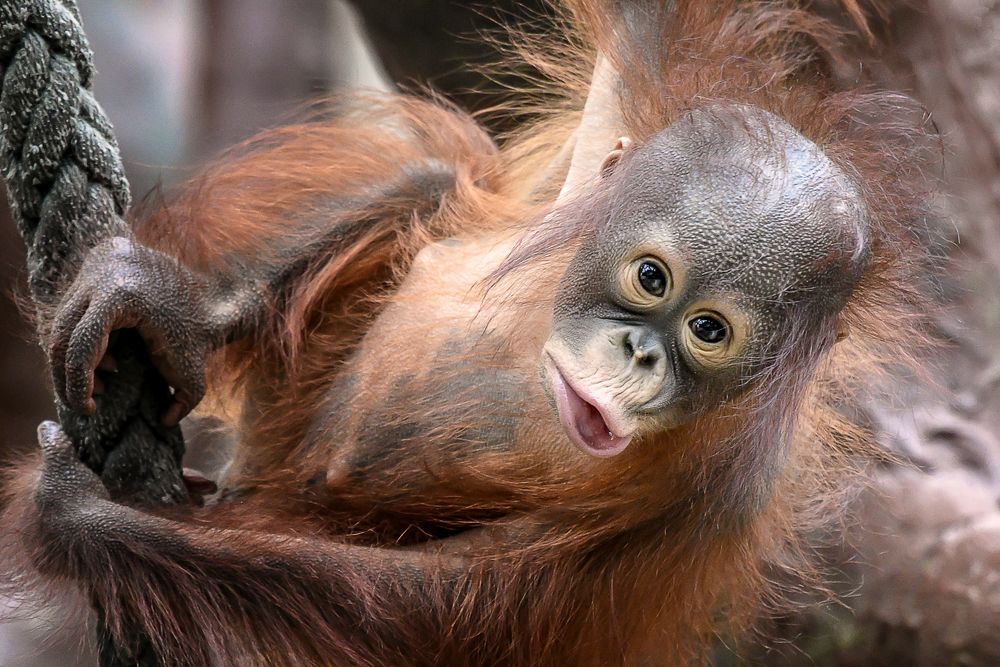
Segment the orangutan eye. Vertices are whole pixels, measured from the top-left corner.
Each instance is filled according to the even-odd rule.
[[[642,256],[622,266],[619,281],[621,293],[631,306],[641,309],[647,309],[657,307],[672,290],[671,275],[666,265],[654,256]]]
[[[649,261],[643,261],[638,268],[638,281],[644,291],[650,295],[657,297],[661,297],[665,294],[667,287],[667,277],[662,269],[655,264]]]
[[[724,342],[728,335],[728,326],[718,319],[707,315],[698,315],[690,320],[688,325],[695,337],[700,341],[711,344],[718,344]]]

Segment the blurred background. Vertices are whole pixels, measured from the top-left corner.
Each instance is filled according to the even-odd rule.
[[[943,183],[939,197],[943,304],[931,303],[942,348],[929,363],[934,382],[899,377],[896,396],[867,399],[862,407],[882,445],[906,463],[879,468],[873,489],[859,497],[852,523],[823,550],[832,565],[839,604],[809,605],[806,611],[772,620],[773,639],[740,658],[720,649],[718,664],[803,665],[1000,665],[1000,225],[1000,3],[995,0],[890,0],[872,17],[882,47],[848,39],[844,63],[830,65],[835,76],[908,93],[925,105],[941,135],[943,156],[934,173]],[[292,117],[308,100],[342,87],[405,88],[433,87],[471,110],[486,108],[499,88],[473,71],[475,65],[494,62],[498,56],[474,38],[479,31],[494,29],[497,21],[546,23],[543,1],[392,0],[78,0],[98,65],[95,93],[114,122],[136,199],[179,182],[221,149]],[[0,463],[33,446],[36,423],[53,414],[45,361],[15,303],[25,277],[23,248],[3,205],[0,218]],[[76,625],[41,644],[44,627],[61,619],[49,618],[0,626],[0,667],[95,664]],[[834,0],[818,0],[812,4],[838,22],[844,21]],[[510,125],[511,119],[485,117],[494,131]]]

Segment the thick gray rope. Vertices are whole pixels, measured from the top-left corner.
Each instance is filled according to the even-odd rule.
[[[40,312],[40,335],[47,338],[48,319],[64,287],[70,283],[88,249],[111,236],[129,234],[124,218],[129,202],[128,185],[110,123],[91,94],[92,58],[73,0],[0,0],[0,166],[7,184],[11,209],[28,250],[29,286]],[[120,370],[94,417],[80,416],[59,405],[63,426],[75,442],[82,459],[103,477],[113,496],[135,502],[158,503],[183,500],[186,496],[179,467],[183,446],[178,429],[164,429],[159,423],[162,406],[169,405],[169,390],[145,359],[145,352],[135,336],[122,331],[112,351]]]
[[[0,5],[0,61],[3,67],[3,85],[0,97],[0,149],[14,217],[27,244],[32,296],[42,305],[54,305],[67,278],[66,267],[78,263],[84,251],[109,236],[128,232],[122,217],[129,205],[129,191],[110,124],[89,91],[92,73],[91,54],[84,37],[74,4],[48,0],[4,0]]]
[[[111,125],[91,94],[92,57],[74,0],[0,0],[0,167],[6,182],[11,210],[27,248],[30,293],[39,307],[39,337],[46,342],[51,316],[65,287],[70,284],[87,250],[111,236],[130,234],[124,218],[129,205],[129,189]],[[184,446],[179,427],[164,428],[158,419],[171,401],[169,387],[151,365],[141,340],[134,331],[117,332],[111,350],[119,369],[92,417],[75,413],[56,401],[61,425],[74,442],[81,460],[99,474],[113,497],[133,503],[149,505],[183,502],[188,496],[182,479],[181,458]],[[102,665],[157,664],[141,637],[133,638],[128,647],[114,647],[102,632]]]

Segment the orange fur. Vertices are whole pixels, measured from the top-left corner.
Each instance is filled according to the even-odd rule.
[[[277,298],[267,328],[220,354],[214,377],[218,403],[240,406],[233,420],[242,441],[228,483],[247,496],[155,527],[181,537],[157,552],[139,543],[84,555],[59,573],[81,583],[111,612],[114,629],[137,617],[163,654],[181,663],[272,664],[685,664],[702,658],[715,632],[744,627],[761,608],[780,600],[773,570],[809,571],[802,535],[835,516],[869,449],[865,430],[842,413],[840,403],[894,363],[905,362],[920,336],[923,199],[918,127],[900,122],[908,103],[890,95],[832,89],[817,56],[836,50],[837,31],[795,3],[681,2],[566,1],[563,38],[549,36],[550,50],[515,46],[547,88],[536,121],[497,149],[472,120],[434,100],[404,98],[344,100],[333,119],[280,129],[246,146],[140,225],[136,235],[200,271],[233,271],[310,241],[319,229],[372,219],[365,231],[316,257],[298,280]],[[546,447],[556,429],[545,406],[524,398],[514,451],[490,451],[456,463],[448,443],[497,416],[472,390],[456,393],[447,422],[410,448],[379,484],[314,486],[368,415],[397,391],[392,381],[410,376],[417,391],[379,426],[401,427],[411,418],[434,420],[427,397],[449,389],[470,372],[506,371],[551,298],[552,272],[586,230],[580,221],[541,222],[563,175],[556,157],[579,120],[584,81],[600,51],[622,75],[620,97],[626,128],[639,143],[691,110],[716,102],[751,104],[779,115],[824,149],[858,184],[872,216],[871,265],[841,317],[853,334],[827,355],[809,322],[791,334],[786,350],[740,399],[605,464],[557,460]],[[445,348],[422,332],[438,331],[435,307],[461,298],[448,292],[410,295],[404,287],[419,252],[440,239],[518,236],[528,229],[540,233],[466,290],[483,310],[485,338],[428,373],[428,360]],[[360,197],[371,183],[393,178],[401,166],[432,159],[454,174],[449,187],[432,197],[417,189],[377,205],[331,210],[327,201]],[[30,527],[30,485],[22,485],[9,518]],[[37,560],[60,561],[54,546],[28,535]],[[426,540],[481,525],[487,539]],[[114,568],[115,587],[92,586],[103,560]],[[393,346],[383,359],[368,340],[382,328]],[[403,546],[425,549],[417,565],[401,555]],[[427,319],[411,321],[397,314],[414,312]]]

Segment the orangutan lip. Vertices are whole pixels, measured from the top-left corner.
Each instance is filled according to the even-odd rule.
[[[614,434],[608,424],[600,405],[595,401],[586,399],[571,385],[550,355],[546,355],[549,362],[551,380],[561,422],[568,435],[577,447],[586,453],[596,457],[607,458],[621,453],[631,442],[633,435],[618,436]]]

